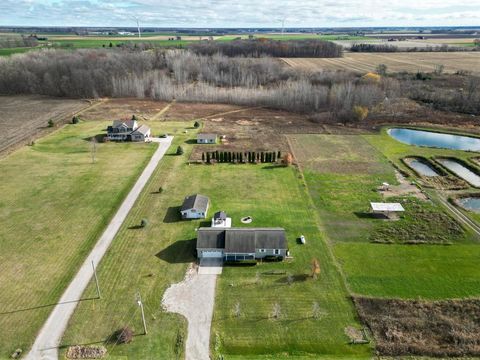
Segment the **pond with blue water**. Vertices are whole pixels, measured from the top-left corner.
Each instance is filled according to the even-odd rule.
[[[409,167],[410,167],[415,170],[418,174],[423,176],[430,177],[440,176],[440,175],[434,168],[424,161],[421,160],[416,158],[406,158],[405,161]]]
[[[411,129],[403,128],[392,128],[387,131],[392,138],[409,145],[413,145],[434,148],[439,148],[455,150],[471,151],[480,152],[480,138],[458,135]]]
[[[465,197],[457,200],[460,205],[461,206],[467,210],[480,213],[480,197]]]
[[[436,159],[441,164],[446,168],[459,177],[463,179],[472,185],[476,187],[480,187],[480,176],[467,167],[462,164],[454,159]]]

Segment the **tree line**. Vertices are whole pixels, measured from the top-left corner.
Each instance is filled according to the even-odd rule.
[[[280,151],[270,151],[266,152],[262,151],[234,152],[230,151],[217,151],[210,152],[202,152],[202,162],[205,163],[210,164],[214,162],[223,163],[267,163],[274,163],[281,159],[281,155],[282,155]]]
[[[36,37],[30,36],[17,36],[13,37],[0,37],[0,48],[7,48],[28,47],[35,47],[38,45],[38,41]]]
[[[244,40],[237,40],[226,42],[218,41],[198,42],[189,44],[187,48],[193,52],[198,54],[211,56],[217,54],[233,57],[241,56],[244,57],[261,57],[265,56],[278,57],[308,57],[329,58],[342,57],[343,53],[343,47],[332,42],[328,41],[314,39],[306,40],[288,40],[282,41],[263,38],[258,39]]]
[[[434,92],[423,79],[389,75],[386,68],[381,71],[381,76],[368,77],[345,71],[304,71],[285,66],[280,62],[269,57],[255,58],[233,58],[222,55],[204,56],[185,50],[171,50],[155,49],[148,51],[131,51],[124,49],[88,49],[72,51],[46,49],[28,53],[0,58],[0,94],[34,94],[75,98],[122,97],[148,98],[158,100],[170,101],[174,99],[184,102],[222,103],[246,106],[260,106],[309,114],[328,112],[333,121],[361,121],[362,116],[356,115],[379,107],[387,98],[390,103],[398,98],[405,97],[434,104],[440,108],[480,114],[478,77],[470,76],[469,85],[458,92],[436,87]]]

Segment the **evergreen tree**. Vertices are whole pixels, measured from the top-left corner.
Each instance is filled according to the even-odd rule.
[[[227,157],[229,164],[232,160],[232,153],[230,152],[228,152]]]
[[[237,159],[237,154],[234,152],[232,156],[232,162],[235,163]]]
[[[216,150],[215,154],[215,158],[218,162],[219,160],[219,154],[218,150]]]
[[[243,163],[243,155],[241,152],[239,155],[239,162],[242,163]]]
[[[205,153],[202,152],[202,162],[205,162]]]
[[[260,158],[260,162],[263,163],[265,162],[265,156],[263,151],[262,150]]]
[[[207,152],[206,159],[206,161],[209,165],[210,163],[210,152]]]
[[[276,162],[276,154],[274,151],[272,154],[272,162]]]
[[[281,153],[282,152],[278,151],[277,158],[281,159],[279,158],[281,158]]]

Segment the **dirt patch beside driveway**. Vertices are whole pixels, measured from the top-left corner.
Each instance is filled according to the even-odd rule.
[[[170,286],[166,291],[163,297],[162,304],[167,311],[182,314],[188,321],[188,334],[186,344],[186,360],[209,360],[209,349],[211,325],[213,313],[215,293],[215,288],[217,275],[199,275],[194,267],[190,267],[187,271],[185,279],[181,282]]]

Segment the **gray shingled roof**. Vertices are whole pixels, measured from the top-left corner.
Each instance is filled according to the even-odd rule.
[[[217,136],[216,134],[212,134],[202,133],[197,135],[197,139],[206,140],[216,140]]]
[[[137,133],[137,132],[143,134],[141,135],[146,135],[150,129],[149,127],[145,125],[141,125],[141,126],[136,129],[136,130],[132,132],[132,134]]]
[[[191,195],[186,197],[181,208],[181,211],[185,211],[191,209],[196,209],[197,211],[201,211],[206,212],[208,207],[209,202],[209,198],[206,196],[198,194],[194,194],[196,195]]]
[[[254,253],[256,249],[287,249],[286,231],[282,228],[231,228],[227,229],[213,228],[201,228],[198,230],[197,243],[197,248],[214,248],[223,249],[228,253]]]
[[[220,212],[216,212],[213,217],[215,219],[225,220],[227,217],[227,216],[226,212],[222,211],[218,211]]]
[[[112,128],[115,128],[121,126],[123,124],[124,124],[129,128],[133,128],[135,120],[124,120],[126,121],[120,120],[114,120],[113,123]]]
[[[223,249],[225,246],[225,231],[221,229],[217,228],[201,228],[198,230],[197,241],[197,248],[201,248],[204,249],[208,248],[217,249]]]

